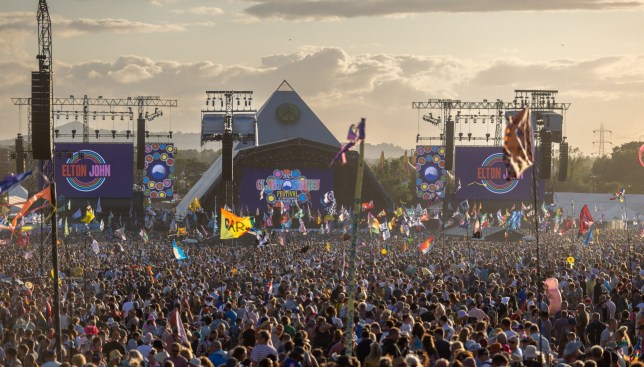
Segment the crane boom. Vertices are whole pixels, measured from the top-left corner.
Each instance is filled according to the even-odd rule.
[[[37,56],[39,63],[39,71],[44,72],[52,72],[52,48],[51,25],[51,20],[46,0],[39,0],[37,15],[38,29],[38,40],[39,52]]]

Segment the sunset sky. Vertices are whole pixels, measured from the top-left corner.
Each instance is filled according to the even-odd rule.
[[[573,103],[565,115],[566,135],[572,146],[578,146],[587,154],[597,151],[594,133],[602,123],[614,133],[606,139],[617,145],[633,140],[644,140],[644,124],[641,107],[644,101],[644,0],[226,0],[49,0],[54,39],[53,48],[56,97],[68,95],[113,98],[151,94],[178,100],[179,107],[153,123],[152,129],[197,132],[200,126],[200,111],[205,101],[205,90],[237,89],[254,90],[257,109],[285,78],[341,141],[349,123],[367,117],[369,143],[391,142],[406,148],[414,147],[419,125],[421,136],[438,135],[438,129],[422,121],[410,103],[431,98],[448,98],[469,101],[514,99],[513,89],[559,89],[558,101]],[[30,70],[37,70],[36,0],[0,0],[0,139],[12,138],[19,130],[26,133],[26,118],[9,98],[30,96]],[[492,125],[469,126],[474,134],[495,133]],[[106,121],[100,128],[112,129],[112,123]],[[127,128],[117,120],[115,129]]]

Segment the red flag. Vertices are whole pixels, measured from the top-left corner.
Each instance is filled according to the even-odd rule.
[[[587,206],[588,205],[584,205],[580,212],[580,228],[578,234],[580,236],[584,234],[590,227],[593,223],[593,219]]]
[[[374,208],[374,204],[372,199],[370,202],[366,203],[362,203],[361,206],[363,211],[366,211]]]
[[[564,227],[561,231],[561,234],[565,234],[567,230],[568,230],[573,227],[574,223],[572,218],[566,218],[566,219],[564,222]]]
[[[527,107],[518,113],[513,117],[511,116],[506,126],[503,147],[503,160],[508,170],[507,179],[515,179],[521,176],[523,172],[533,165],[534,159],[534,140],[530,115],[530,109]]]

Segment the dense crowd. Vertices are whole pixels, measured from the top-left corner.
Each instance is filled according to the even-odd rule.
[[[588,247],[575,237],[542,234],[538,254],[535,241],[503,242],[461,239],[435,240],[427,255],[417,248],[431,233],[414,231],[409,238],[393,237],[385,243],[364,233],[358,242],[356,267],[355,318],[347,321],[349,242],[338,234],[274,234],[268,246],[239,245],[231,241],[212,245],[181,245],[190,258],[178,262],[172,254],[171,237],[153,233],[147,243],[132,233],[126,242],[100,234],[73,234],[60,243],[62,360],[56,358],[52,312],[53,292],[48,255],[32,239],[32,249],[1,248],[3,281],[0,285],[0,362],[7,367],[105,366],[154,367],[277,367],[359,366],[374,367],[465,366],[469,367],[532,366],[641,366],[644,334],[644,279],[642,238],[626,238],[624,231],[605,231]],[[557,277],[563,301],[554,313],[544,292],[543,280]],[[354,355],[345,356],[346,323],[353,324]],[[95,239],[100,246],[96,255],[89,244]],[[574,256],[574,265],[566,261]]]

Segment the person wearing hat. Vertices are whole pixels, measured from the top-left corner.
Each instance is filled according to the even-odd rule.
[[[567,343],[561,354],[563,358],[563,363],[571,364],[580,359],[583,354],[582,352],[584,347],[582,342],[575,340]]]
[[[152,344],[154,340],[154,338],[152,334],[148,332],[144,334],[141,338],[141,343],[143,343],[136,348],[144,357],[147,357],[153,349]]]
[[[542,353],[538,351],[536,346],[532,345],[528,345],[523,352],[523,363],[525,367],[541,367],[544,363]]]
[[[201,366],[201,362],[199,358],[194,357],[190,359],[189,363],[188,363],[190,367],[199,367]],[[215,366],[217,366],[216,364]]]

